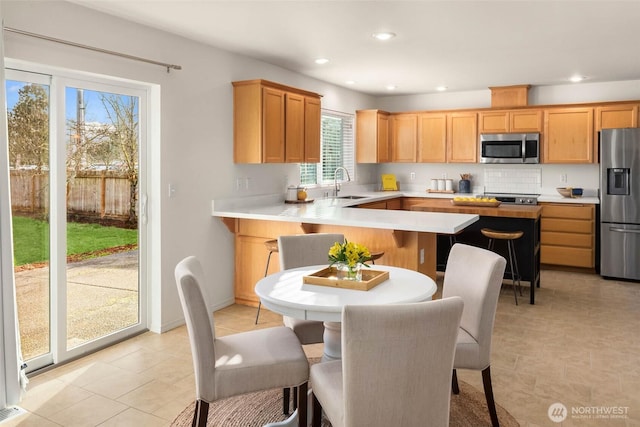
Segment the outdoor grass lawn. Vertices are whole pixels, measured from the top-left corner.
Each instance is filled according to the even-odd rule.
[[[103,226],[96,224],[89,224],[68,222],[67,227],[67,256],[73,255],[91,257],[98,251],[121,246],[136,245],[138,241],[137,230]],[[48,261],[49,257],[49,224],[45,221],[25,217],[13,216],[14,259],[16,266]]]

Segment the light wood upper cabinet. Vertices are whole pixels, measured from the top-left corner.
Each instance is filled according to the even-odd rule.
[[[575,108],[553,108],[545,110],[543,145],[543,163],[590,163],[594,162],[593,121],[594,109],[586,107],[577,107]]]
[[[302,95],[287,93],[285,96],[285,144],[282,145],[285,147],[285,162],[300,163],[304,161],[305,141],[305,99]]]
[[[478,118],[479,133],[517,133],[542,132],[542,110],[533,110],[491,111],[483,111],[479,113]]]
[[[447,162],[452,163],[475,163],[477,160],[477,134],[477,113],[473,112],[462,112],[460,113],[452,113],[448,115],[447,128]]]
[[[320,163],[321,159],[321,151],[320,147],[321,133],[321,103],[319,98],[305,97],[305,113],[304,117],[305,125],[305,135],[304,139],[305,143],[304,158],[304,163]]]
[[[381,110],[360,110],[356,112],[356,163],[385,163],[390,161],[389,136],[389,113]]]
[[[446,163],[447,132],[447,115],[444,113],[426,113],[418,115],[418,143],[417,161],[428,163]]]
[[[604,129],[617,128],[638,127],[638,114],[639,104],[617,104],[598,107],[595,108],[596,132]]]
[[[391,162],[416,162],[417,150],[417,114],[395,114],[391,116]]]
[[[596,107],[595,112],[594,147],[594,158],[599,159],[599,134],[602,129],[638,127],[639,104],[634,103],[630,104],[619,104]]]
[[[302,162],[315,157],[319,160],[320,116],[320,95],[265,80],[252,80],[248,81],[233,82],[234,92],[234,163],[265,163]],[[309,148],[309,154],[305,153]]]

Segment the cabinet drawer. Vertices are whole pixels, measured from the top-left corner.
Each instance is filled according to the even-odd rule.
[[[590,234],[577,234],[558,232],[550,232],[549,231],[541,233],[541,244],[546,245],[564,246],[571,247],[593,248],[593,236]]]
[[[593,268],[594,266],[594,252],[592,249],[578,248],[571,248],[556,246],[541,245],[541,263],[546,264],[568,266],[574,267]]]
[[[542,205],[542,212],[541,214],[543,218],[549,217],[558,218],[565,218],[574,220],[576,219],[591,220],[594,216],[594,206],[575,205]]]
[[[553,231],[571,233],[582,233],[591,235],[594,232],[593,221],[575,220],[555,218],[543,218],[541,220],[541,231],[544,233],[549,231]]]

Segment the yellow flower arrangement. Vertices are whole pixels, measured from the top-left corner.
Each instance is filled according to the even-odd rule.
[[[345,239],[344,243],[337,242],[329,249],[328,258],[332,265],[336,263],[341,263],[346,265],[350,268],[354,268],[360,264],[366,265],[365,262],[371,260],[371,255],[369,249],[363,245],[353,242],[349,242]]]

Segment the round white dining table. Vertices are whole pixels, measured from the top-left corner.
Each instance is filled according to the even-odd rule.
[[[257,282],[255,291],[264,306],[270,310],[280,314],[300,319],[323,321],[325,326],[324,337],[324,350],[323,361],[341,359],[341,323],[342,310],[345,305],[369,305],[410,303],[430,300],[437,289],[434,280],[424,274],[408,269],[377,264],[372,266],[372,270],[389,271],[389,278],[371,289],[366,291],[348,289],[303,283],[303,278],[327,267],[327,265],[318,265],[285,270],[267,276]]]

